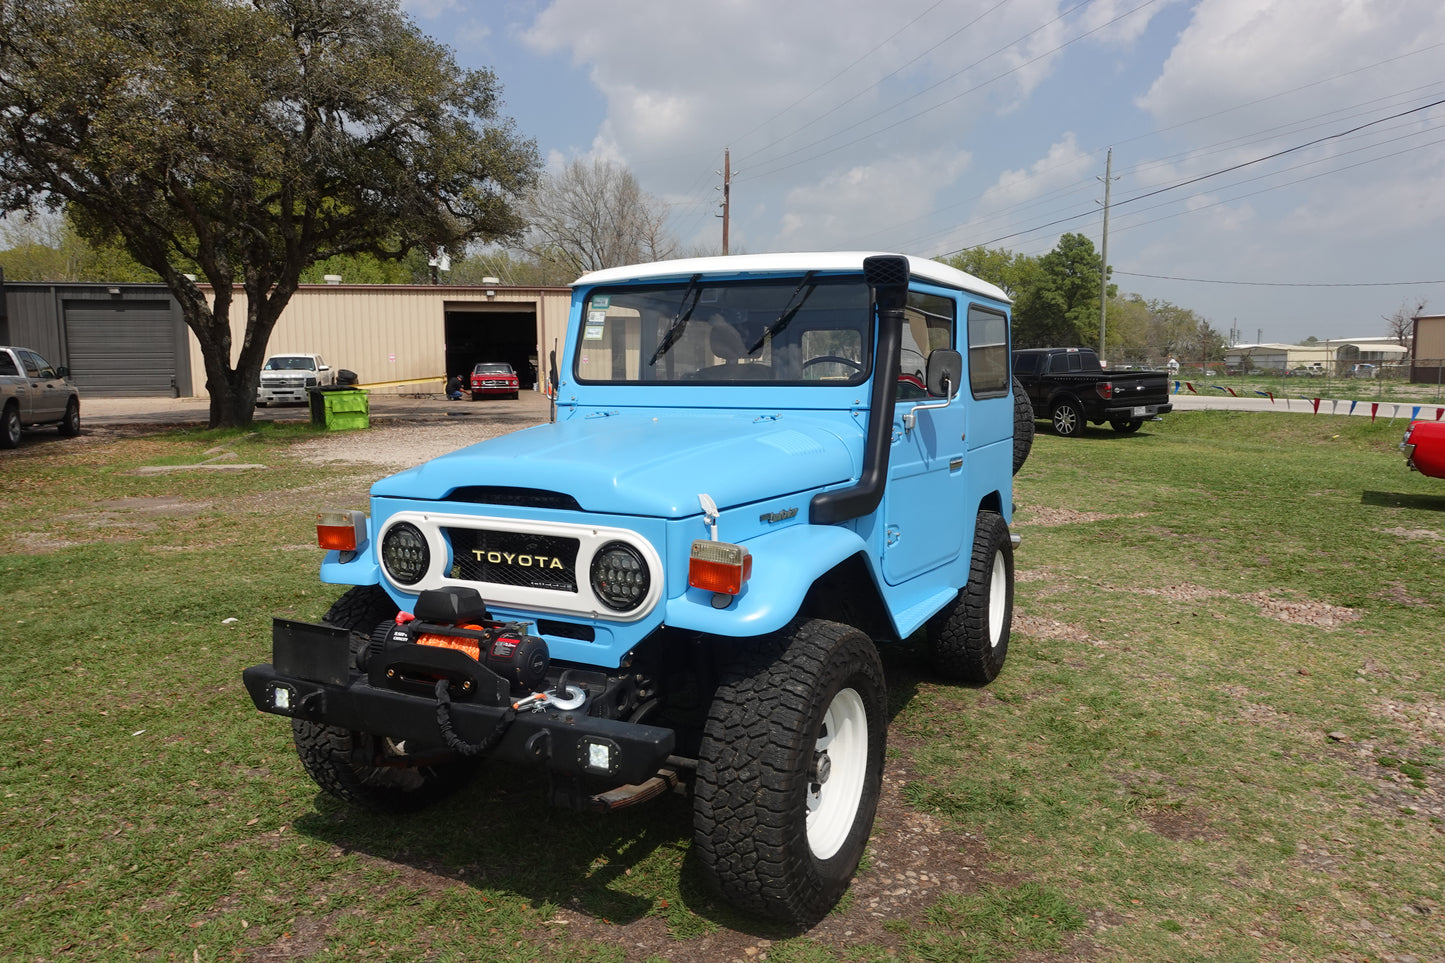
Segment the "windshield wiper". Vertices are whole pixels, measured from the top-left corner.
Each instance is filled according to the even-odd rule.
[[[649,360],[649,366],[655,366],[660,357],[669,351],[683,333],[700,298],[701,290],[697,285],[702,273],[698,273],[691,277],[684,292],[676,314],[662,340]],[[684,311],[682,310],[690,295],[693,303]]]
[[[756,353],[768,339],[777,335],[790,323],[811,295],[816,290],[817,284],[811,284],[816,272],[810,270],[803,277],[799,284],[789,296],[780,315],[759,337],[747,350],[748,356]],[[806,284],[808,290],[796,305],[792,305],[793,299]]]

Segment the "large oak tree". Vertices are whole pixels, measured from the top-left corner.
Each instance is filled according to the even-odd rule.
[[[156,272],[175,294],[203,353],[212,426],[249,424],[269,335],[309,264],[335,255],[362,254],[399,260],[416,248],[461,250],[468,242],[515,238],[525,226],[514,204],[534,184],[539,166],[535,145],[498,114],[499,85],[491,71],[461,69],[448,49],[423,35],[393,0],[28,0],[0,4],[0,205],[6,212],[63,207],[81,230],[97,240],[119,238],[136,261]],[[236,283],[246,292],[243,343],[234,351],[230,316]],[[195,274],[212,285],[214,304],[187,275]]]

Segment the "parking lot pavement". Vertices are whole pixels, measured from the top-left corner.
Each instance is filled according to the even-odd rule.
[[[474,402],[469,400],[449,401],[441,395],[400,395],[375,392],[369,394],[370,417],[374,421],[421,421],[452,418],[482,418],[524,421],[529,424],[546,418],[548,399],[541,391],[523,391],[517,400],[489,398]],[[209,416],[209,401],[205,398],[139,397],[81,397],[82,424],[109,425],[147,424],[176,425],[206,424]],[[310,406],[268,406],[255,409],[255,421],[310,421]]]

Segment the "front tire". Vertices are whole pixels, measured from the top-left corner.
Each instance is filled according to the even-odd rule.
[[[927,632],[932,664],[937,671],[951,679],[972,684],[986,684],[996,678],[1006,661],[1011,626],[1014,574],[1012,543],[1006,524],[1001,516],[993,512],[981,511],[978,515],[968,583],[951,603],[929,621]]]
[[[1051,413],[1051,419],[1054,430],[1060,437],[1075,437],[1082,434],[1085,425],[1084,412],[1078,403],[1070,399],[1066,399],[1055,403]]]
[[[12,403],[5,406],[0,416],[0,449],[13,449],[17,447],[21,440],[22,427],[17,405]]]
[[[76,437],[81,433],[80,407],[78,399],[72,397],[67,404],[63,418],[58,427],[59,434],[65,437]]]
[[[730,904],[792,924],[806,927],[825,916],[845,891],[866,848],[879,798],[886,738],[886,688],[879,656],[870,638],[848,625],[807,619],[756,641],[727,669],[712,702],[699,757],[694,805],[695,843],[703,866]]]
[[[411,764],[383,737],[293,717],[293,741],[304,768],[321,789],[345,802],[381,812],[410,812],[426,807],[465,786],[477,768],[476,761],[453,758],[421,765]],[[373,627],[397,615],[396,605],[380,586],[356,586],[346,592],[330,609],[322,621],[351,631],[352,664],[360,669],[358,659],[366,652]]]

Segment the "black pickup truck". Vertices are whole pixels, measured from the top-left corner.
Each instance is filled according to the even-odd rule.
[[[1170,412],[1168,374],[1162,371],[1107,371],[1100,364],[1096,353],[1087,347],[1019,349],[1013,353],[1013,375],[1026,392],[1039,417],[1048,416],[1057,434],[1068,437],[1082,434],[1086,423],[1101,424],[1108,421],[1117,431],[1128,434],[1137,431],[1145,420]]]

